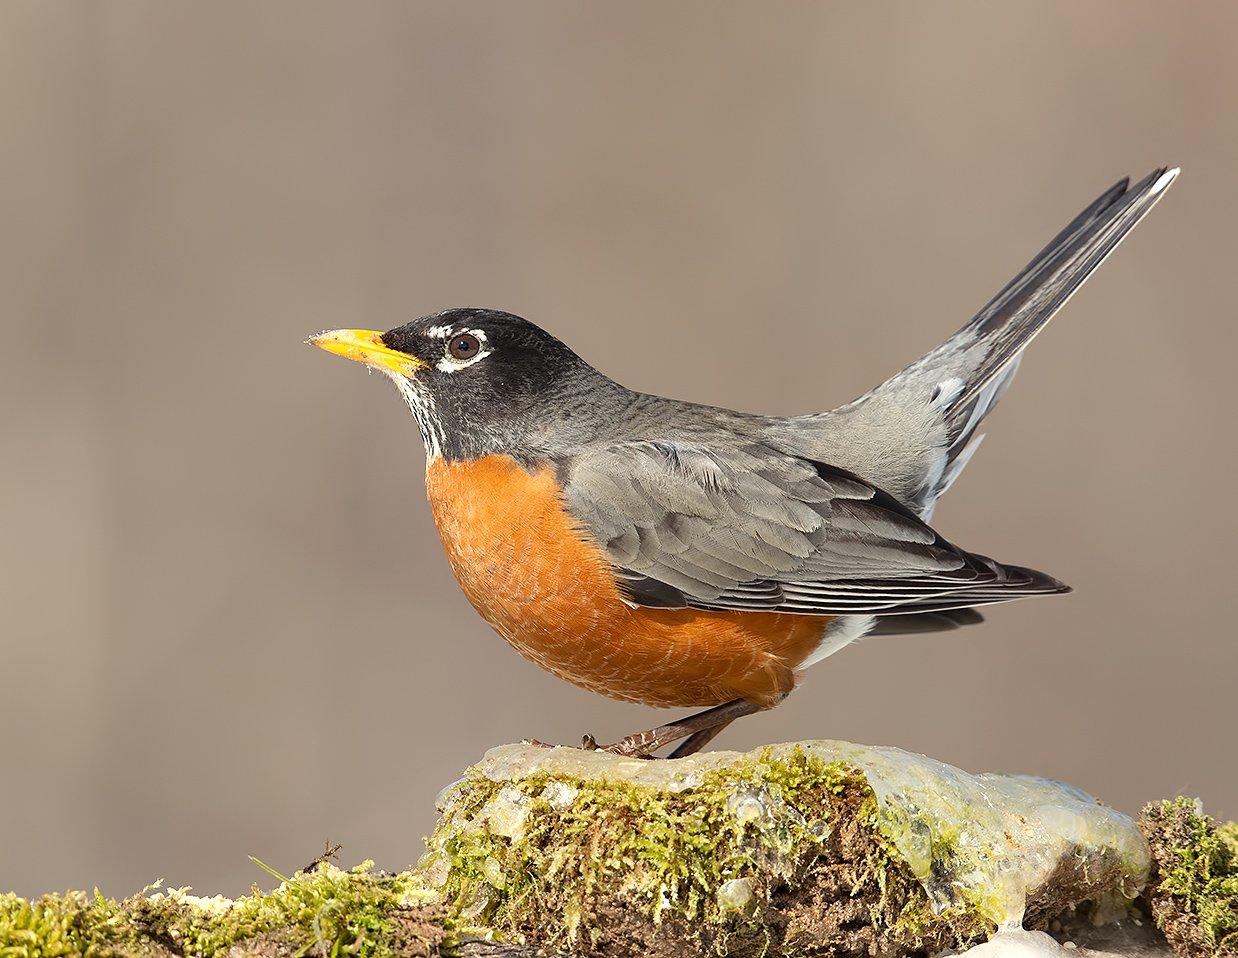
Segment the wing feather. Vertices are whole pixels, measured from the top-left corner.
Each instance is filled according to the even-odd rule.
[[[1062,584],[1040,572],[1004,565],[954,547],[895,499],[851,473],[749,441],[718,448],[659,440],[623,442],[585,450],[560,465],[568,509],[602,545],[616,568],[628,599],[638,605],[828,614],[903,614],[946,611],[1037,594],[1066,591]]]

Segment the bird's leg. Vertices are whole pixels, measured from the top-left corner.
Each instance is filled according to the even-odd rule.
[[[698,730],[680,743],[667,757],[671,759],[683,758],[696,753],[702,749],[729,725],[734,720],[728,720],[711,727]]]
[[[605,751],[628,757],[647,758],[664,746],[682,739],[689,739],[675,754],[675,758],[688,754],[702,747],[723,727],[738,718],[761,711],[764,707],[740,698],[649,730],[632,734],[609,746],[602,747]],[[590,737],[586,737],[585,747],[590,747]],[[691,750],[682,751],[691,744]]]

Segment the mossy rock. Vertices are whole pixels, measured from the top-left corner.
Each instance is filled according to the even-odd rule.
[[[1148,897],[1152,913],[1177,954],[1189,958],[1233,958],[1238,955],[1238,823],[1219,824],[1204,813],[1198,800],[1180,798],[1146,806],[1140,824],[1152,848],[1156,865],[1156,880]]]
[[[1069,786],[1021,776],[971,775],[930,759],[900,751],[821,741],[769,747],[750,753],[714,752],[672,762],[627,760],[599,752],[512,745],[494,750],[441,798],[442,817],[420,868],[452,914],[511,937],[529,939],[559,949],[599,955],[907,955],[961,947],[987,938],[999,923],[1043,924],[1081,902],[1124,903],[1138,894],[1148,873],[1148,850],[1134,823]]]
[[[712,753],[678,761],[638,761],[576,750],[508,746],[494,750],[440,797],[441,818],[420,865],[399,875],[376,872],[368,862],[346,871],[325,862],[286,878],[272,871],[276,887],[233,900],[151,888],[123,902],[79,893],[36,899],[0,896],[0,958],[91,956],[275,958],[365,956],[524,956],[573,953],[606,956],[689,956],[927,955],[987,939],[998,925],[1044,928],[1087,945],[1078,919],[1122,915],[1148,872],[1148,847],[1131,821],[1067,786],[1019,776],[969,775],[919,755],[829,742],[808,742],[745,753]],[[1183,955],[1227,954],[1233,927],[1233,827],[1214,827],[1190,802],[1151,809],[1146,823],[1161,870],[1161,884],[1148,894]],[[1131,920],[1103,945],[1109,953],[1147,955],[1149,923]]]

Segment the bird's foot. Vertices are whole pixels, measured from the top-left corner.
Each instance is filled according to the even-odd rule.
[[[611,745],[604,746],[599,744],[593,735],[586,733],[582,738],[580,748],[585,751],[602,751],[626,757],[643,758],[655,758],[650,754],[665,743],[655,741],[651,743],[645,741],[651,733],[639,733],[625,738]],[[522,740],[522,745],[548,749],[559,747],[536,739],[527,738]]]
[[[657,757],[654,753],[674,743],[680,743],[667,757],[674,759],[686,757],[700,750],[735,719],[761,710],[762,706],[741,699],[737,699],[655,728],[630,735],[609,746],[599,747],[593,736],[585,735],[581,747],[592,750],[601,750],[624,757],[650,759]]]
[[[627,736],[612,744],[604,746],[599,745],[592,735],[586,734],[582,739],[582,748],[591,751],[602,751],[622,757],[644,759],[653,759],[658,757],[652,754],[666,744],[662,737],[655,734],[656,729]]]
[[[586,751],[601,751],[627,758],[650,759],[658,758],[655,753],[673,743],[681,743],[670,753],[669,758],[681,758],[694,753],[710,742],[716,735],[737,718],[761,710],[760,706],[741,699],[737,699],[656,728],[629,735],[610,745],[600,746],[593,735],[586,733],[582,738],[580,748]]]
[[[651,753],[662,746],[660,742],[647,743],[642,739],[649,733],[640,733],[630,736],[610,745],[600,745],[593,735],[587,733],[582,736],[581,749],[587,751],[601,751],[624,757],[651,759],[658,757]]]

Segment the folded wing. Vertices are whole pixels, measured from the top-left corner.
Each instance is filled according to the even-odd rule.
[[[586,450],[559,465],[569,511],[602,546],[616,567],[627,598],[635,605],[824,614],[901,614],[945,611],[1067,590],[1062,584],[1040,572],[1004,565],[954,547],[895,499],[849,472],[752,442],[724,448],[665,441],[633,441]]]

